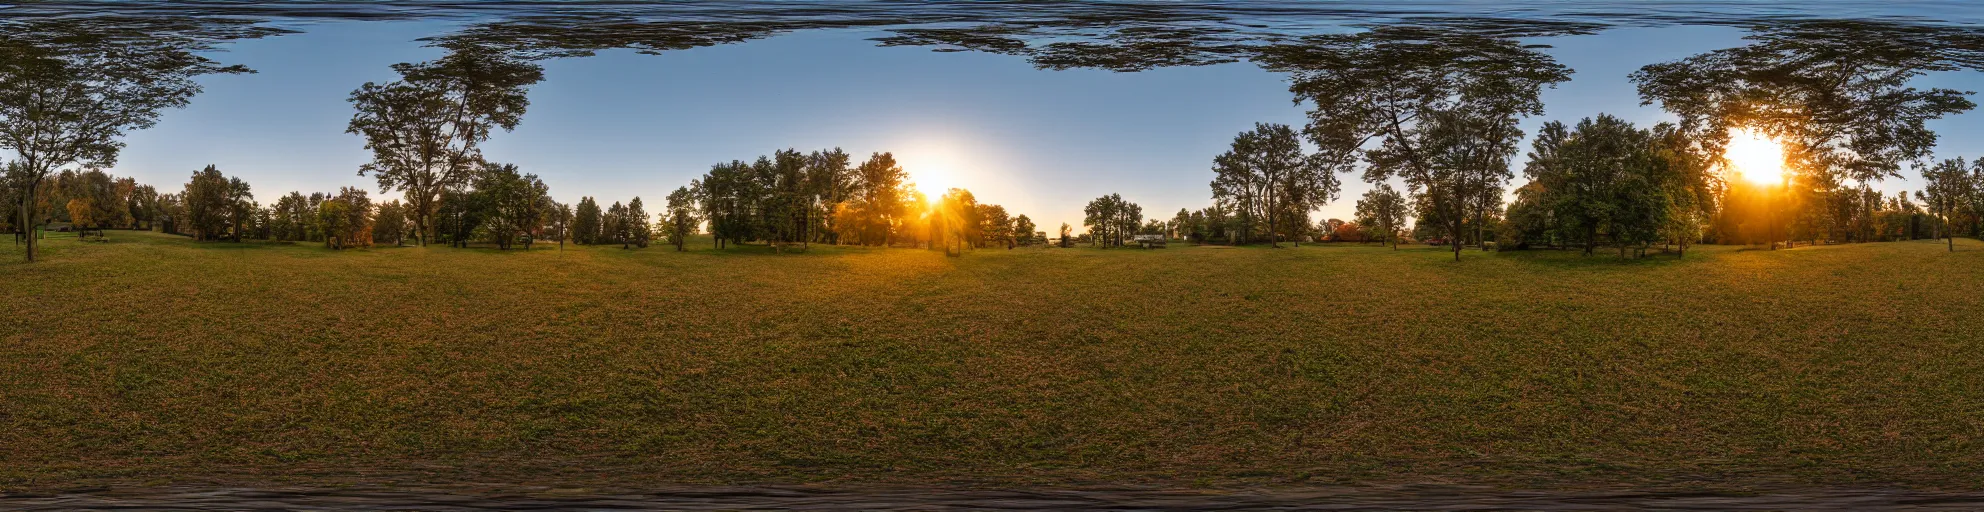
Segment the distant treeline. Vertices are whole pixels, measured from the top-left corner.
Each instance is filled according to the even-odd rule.
[[[1569,80],[1571,70],[1510,36],[1426,26],[1384,26],[1361,32],[1317,34],[1259,49],[1249,60],[1289,76],[1295,101],[1310,108],[1304,127],[1259,123],[1213,160],[1212,206],[1157,221],[1117,193],[1099,197],[1084,209],[1089,244],[1123,245],[1139,233],[1221,243],[1298,243],[1305,240],[1414,240],[1449,245],[1457,260],[1463,247],[1615,249],[1623,256],[1702,242],[1782,245],[1980,234],[1984,204],[1984,164],[1934,157],[1937,136],[1927,122],[1974,109],[1969,92],[1911,87],[1912,80],[1932,72],[1984,69],[1939,38],[1890,31],[1878,39],[1855,27],[1820,23],[1809,28],[1837,37],[1798,37],[1768,30],[1751,36],[1748,44],[1643,67],[1631,75],[1643,103],[1659,105],[1679,120],[1644,128],[1610,115],[1547,125],[1531,139],[1520,122],[1544,114],[1541,90]],[[197,76],[248,71],[200,56],[208,47],[183,38],[123,37],[61,30],[34,33],[0,57],[0,149],[12,153],[0,189],[19,208],[4,217],[13,229],[60,219],[85,229],[149,226],[206,240],[261,238],[325,243],[336,248],[382,243],[486,242],[502,248],[552,241],[643,247],[660,238],[678,246],[705,225],[719,247],[759,241],[779,248],[814,243],[940,247],[953,255],[975,247],[1043,243],[1031,220],[953,188],[931,200],[913,187],[890,153],[876,153],[857,166],[842,150],[792,151],[722,164],[670,194],[657,222],[638,197],[604,207],[588,196],[574,208],[553,201],[541,179],[484,158],[480,148],[496,130],[514,130],[529,107],[527,90],[545,76],[532,55],[455,39],[438,60],[392,65],[399,78],[354,89],[347,132],[362,137],[373,158],[357,170],[398,199],[377,204],[361,189],[285,196],[265,208],[252,202],[248,184],[210,167],[195,174],[180,193],[164,193],[90,169],[114,167],[126,132],[155,126],[162,110],[186,106],[201,90]],[[1736,131],[1759,134],[1782,146],[1783,180],[1761,184],[1734,179],[1727,149]],[[1374,187],[1358,201],[1356,219],[1311,222],[1310,214],[1339,197],[1339,175],[1352,173]],[[1880,195],[1874,186],[1912,166],[1925,178],[1913,195]],[[1525,185],[1513,189],[1514,158],[1530,138]],[[1061,225],[1059,244],[1072,245],[1071,227]],[[27,260],[34,261],[37,241],[27,236]]]

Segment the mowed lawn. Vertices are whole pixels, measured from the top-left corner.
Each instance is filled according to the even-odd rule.
[[[596,485],[759,483],[1062,485],[1133,483],[1198,486],[1427,482],[1551,485],[1582,482],[1771,482],[1976,488],[1984,471],[1984,243],[1960,239],[1956,254],[1928,241],[1796,248],[1701,247],[1683,259],[1622,260],[1563,252],[1469,253],[1458,264],[1440,249],[1358,247],[979,250],[959,259],[916,249],[815,248],[804,254],[774,254],[762,247],[622,250],[615,246],[523,251],[395,248],[333,252],[311,245],[200,243],[164,235],[112,231],[106,244],[51,235],[43,262],[22,264],[18,250],[0,252],[0,488],[56,488],[90,482],[421,480]]]

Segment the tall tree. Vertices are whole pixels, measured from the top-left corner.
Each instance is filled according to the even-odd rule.
[[[474,202],[485,208],[481,215],[483,228],[500,249],[508,249],[522,237],[537,232],[543,221],[544,209],[543,204],[548,188],[535,174],[521,173],[516,165],[487,163],[475,179],[475,192],[479,197]]]
[[[663,215],[669,243],[675,246],[679,252],[685,250],[687,237],[694,233],[698,220],[695,194],[687,187],[681,187],[667,196],[666,210]]]
[[[933,237],[932,243],[943,243],[946,256],[962,256],[965,250],[976,245],[977,232],[980,221],[977,200],[967,189],[951,188],[940,198],[939,206],[931,215],[932,221],[942,223],[931,227],[939,234]]]
[[[1289,220],[1298,219],[1306,226],[1308,213],[1335,198],[1340,186],[1334,173],[1343,159],[1304,155],[1300,139],[1290,126],[1270,123],[1257,123],[1255,129],[1236,136],[1229,151],[1216,157],[1214,166],[1215,178],[1211,185],[1215,198],[1229,201],[1240,207],[1249,220],[1266,223],[1271,245],[1276,247]],[[1243,226],[1243,238],[1248,238],[1252,226]]]
[[[19,192],[20,224],[36,226],[35,204],[44,181],[58,170],[72,165],[113,167],[124,144],[119,140],[125,133],[155,126],[162,110],[184,107],[202,88],[195,78],[204,74],[250,72],[240,66],[223,66],[196,53],[210,48],[208,41],[233,37],[255,37],[234,27],[219,26],[179,29],[131,27],[107,28],[97,24],[118,22],[101,18],[70,18],[9,23],[0,27],[0,149],[14,153],[9,166]],[[36,259],[38,242],[29,235],[26,252],[27,262]]]
[[[907,172],[896,162],[891,152],[874,153],[856,169],[859,179],[857,193],[863,215],[861,235],[863,244],[889,245],[892,235],[892,226],[900,222],[904,215],[905,195],[905,185],[908,180]]]
[[[1021,245],[1031,245],[1037,241],[1036,232],[1037,227],[1031,219],[1026,214],[1020,214],[1012,219],[1012,230]]]
[[[589,245],[601,243],[600,235],[603,222],[601,209],[591,196],[583,197],[578,204],[572,226],[574,244]]]
[[[808,155],[805,163],[806,181],[811,197],[806,224],[810,232],[816,224],[819,228],[810,238],[830,244],[838,244],[839,232],[834,213],[849,201],[857,189],[860,179],[851,163],[851,156],[837,147],[831,150],[815,151]]]
[[[1112,245],[1115,239],[1126,204],[1119,194],[1110,194],[1090,201],[1084,209],[1084,225],[1089,234],[1092,246],[1097,244]]]
[[[977,206],[976,215],[978,221],[975,231],[979,235],[973,239],[978,240],[983,246],[1005,245],[1009,250],[1015,245],[1015,235],[1010,215],[1003,206],[994,204],[981,204]]]
[[[354,230],[350,223],[352,207],[340,198],[332,198],[321,203],[317,209],[320,224],[326,230],[325,246],[333,250],[342,249],[348,241],[346,234]]]
[[[1562,227],[1581,238],[1588,256],[1607,233],[1623,253],[1628,246],[1657,238],[1666,223],[1667,205],[1664,162],[1657,157],[1653,134],[1617,117],[1604,115],[1584,119],[1572,130],[1554,121],[1545,124],[1532,144],[1525,175],[1547,193],[1542,199]]]
[[[360,168],[359,175],[374,174],[382,191],[403,190],[419,244],[425,246],[444,193],[469,182],[479,169],[482,158],[480,148],[496,128],[513,130],[528,108],[527,88],[543,79],[542,67],[473,45],[453,45],[446,56],[431,62],[394,64],[400,80],[383,84],[368,82],[352,93],[349,100],[357,111],[346,132],[363,136],[374,158]]]
[[[1543,54],[1516,41],[1470,33],[1412,26],[1391,26],[1360,33],[1318,35],[1264,50],[1261,59],[1269,68],[1291,72],[1296,101],[1313,103],[1304,133],[1325,155],[1361,155],[1369,163],[1364,176],[1368,183],[1401,176],[1413,191],[1426,197],[1419,207],[1438,210],[1452,239],[1462,239],[1469,215],[1480,211],[1487,189],[1499,189],[1511,174],[1507,166],[1523,133],[1516,126],[1520,117],[1541,114],[1540,89],[1569,79],[1569,71]],[[1460,246],[1452,248],[1458,261]]]
[[[235,213],[238,205],[237,199],[246,194],[245,190],[237,193],[236,186],[246,187],[238,178],[231,180],[220,172],[216,167],[211,165],[193,174],[182,195],[187,213],[187,224],[196,240],[213,241],[228,237],[238,224]]]
[[[633,233],[629,224],[631,219],[628,213],[628,209],[621,203],[617,201],[608,207],[602,217],[602,232],[606,241],[621,243],[624,249],[631,248]]]
[[[1948,159],[1920,169],[1924,180],[1924,188],[1917,192],[1918,198],[1930,214],[1938,219],[1937,234],[1948,239],[1947,246],[1949,251],[1954,252],[1953,219],[1969,208],[1972,196],[1976,193],[1968,165],[1960,158]]]
[[[1864,182],[1899,176],[1901,165],[1927,156],[1938,138],[1926,122],[1974,108],[1966,92],[1940,88],[1921,90],[1908,85],[1923,74],[1984,66],[1972,45],[1962,44],[1967,32],[1856,21],[1821,21],[1780,24],[1750,35],[1746,46],[1713,51],[1676,61],[1645,66],[1632,75],[1644,104],[1657,103],[1681,118],[1680,128],[1705,144],[1711,154],[1720,155],[1732,129],[1750,128],[1783,141],[1795,169],[1839,171],[1843,177]]]
[[[700,179],[693,182],[690,188],[695,194],[708,222],[714,245],[720,249],[727,243],[740,242],[753,237],[753,210],[760,195],[754,177],[753,165],[734,160],[726,164],[716,164]]]
[[[625,214],[625,228],[629,242],[640,248],[647,248],[651,241],[652,235],[651,217],[645,210],[642,200],[637,196],[629,201]]]

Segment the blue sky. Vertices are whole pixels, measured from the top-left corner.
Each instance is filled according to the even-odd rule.
[[[913,47],[875,48],[870,32],[838,30],[805,32],[737,44],[647,55],[623,51],[546,62],[547,79],[531,91],[532,108],[517,131],[495,135],[485,156],[543,176],[561,202],[591,195],[609,203],[641,195],[651,203],[722,161],[753,158],[787,146],[807,151],[838,146],[862,158],[874,151],[893,151],[925,192],[947,186],[967,187],[980,199],[1033,217],[1046,231],[1065,221],[1079,228],[1082,205],[1095,196],[1120,192],[1154,218],[1210,204],[1211,158],[1256,121],[1301,125],[1305,111],[1291,100],[1284,77],[1245,63],[1125,73],[1094,70],[1038,71],[1021,58],[970,52],[940,53]],[[413,40],[446,31],[447,25],[403,22],[335,22],[305,26],[306,33],[239,43],[217,58],[257,69],[259,74],[203,78],[207,90],[186,109],[169,112],[156,128],[132,134],[115,173],[173,190],[208,163],[249,181],[263,202],[290,191],[332,191],[342,186],[376,187],[372,179],[355,175],[368,156],[359,137],[343,133],[351,112],[345,97],[362,82],[392,80],[391,63],[431,59],[440,53]],[[1571,82],[1545,92],[1547,115],[1524,123],[1530,133],[1545,119],[1573,120],[1605,112],[1646,124],[1672,118],[1655,107],[1641,107],[1626,75],[1642,65],[1740,44],[1741,31],[1715,27],[1622,28],[1600,34],[1538,41],[1556,46],[1546,51],[1576,71]],[[1983,117],[1974,112],[1936,122],[1947,157],[1973,147]],[[1342,198],[1315,216],[1348,218],[1365,186],[1348,173]],[[1984,91],[1977,72],[1925,77],[1922,85]],[[1884,190],[1912,189],[1912,183],[1889,181]]]

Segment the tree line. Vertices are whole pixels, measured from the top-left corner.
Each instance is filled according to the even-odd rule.
[[[1642,101],[1673,113],[1680,121],[1643,128],[1610,116],[1546,125],[1531,141],[1524,185],[1511,192],[1523,119],[1542,115],[1541,89],[1569,80],[1570,70],[1509,37],[1420,26],[1388,26],[1351,34],[1319,34],[1261,48],[1255,62],[1290,75],[1295,100],[1311,107],[1305,127],[1258,123],[1213,160],[1212,205],[1165,220],[1143,219],[1141,207],[1112,193],[1084,208],[1089,244],[1121,245],[1130,234],[1157,233],[1206,241],[1278,244],[1313,239],[1435,240],[1453,248],[1561,247],[1641,256],[1653,246],[1710,242],[1785,245],[1979,233],[1984,192],[1976,162],[1931,159],[1936,137],[1925,122],[1975,108],[1964,91],[1913,88],[1909,81],[1927,73],[1979,67],[1937,45],[1857,36],[1855,26],[1800,26],[1796,32],[1758,31],[1747,45],[1643,67],[1632,75]],[[543,79],[542,66],[513,53],[446,39],[439,60],[393,65],[397,80],[360,85],[348,98],[355,111],[346,131],[361,136],[373,157],[357,171],[400,198],[376,205],[361,189],[284,197],[265,209],[254,204],[247,183],[204,168],[174,195],[89,170],[114,166],[124,132],[154,126],[161,110],[185,106],[200,90],[196,76],[249,71],[212,62],[181,39],[109,38],[57,27],[30,33],[39,44],[6,44],[0,55],[0,148],[11,151],[4,191],[18,209],[5,220],[17,230],[58,217],[86,228],[149,225],[207,240],[257,238],[322,241],[333,248],[401,240],[529,246],[540,239],[643,247],[658,237],[676,244],[706,225],[716,246],[761,242],[780,249],[814,243],[921,246],[956,254],[974,248],[1044,242],[1030,220],[954,188],[931,199],[915,189],[890,153],[874,153],[858,165],[842,150],[781,150],[754,160],[723,163],[670,195],[658,223],[637,199],[604,207],[585,197],[575,210],[551,200],[541,179],[484,159],[480,147],[496,130],[513,130],[528,109],[528,88]],[[1724,150],[1739,127],[1782,141],[1787,150],[1784,183],[1759,185],[1728,180]],[[1353,173],[1375,187],[1359,201],[1355,220],[1311,222],[1308,215],[1339,196],[1338,175]],[[1909,165],[1921,170],[1924,186],[1912,196],[1883,196],[1872,188]]]
[[[1928,72],[1960,70],[1960,61],[1939,46],[1854,38],[1856,26],[1841,25],[1752,34],[1752,44],[1644,67],[1631,76],[1645,104],[1658,104],[1681,120],[1645,128],[1606,114],[1571,125],[1551,120],[1532,138],[1522,184],[1503,205],[1516,170],[1511,165],[1525,135],[1518,122],[1543,113],[1540,91],[1569,79],[1570,70],[1515,40],[1422,27],[1390,26],[1359,33],[1317,35],[1266,50],[1258,59],[1265,67],[1290,73],[1296,100],[1314,105],[1303,128],[1264,123],[1235,137],[1228,151],[1214,158],[1213,205],[1198,211],[1181,210],[1168,224],[1182,238],[1247,243],[1354,238],[1398,242],[1411,215],[1411,237],[1450,245],[1457,260],[1462,247],[1616,249],[1622,255],[1643,255],[1656,244],[1675,248],[1678,256],[1696,242],[1771,244],[1875,241],[1984,232],[1984,165],[1959,159],[1930,162],[1936,135],[1925,122],[1975,108],[1965,91],[1911,88],[1909,81]],[[1783,143],[1787,178],[1772,186],[1732,180],[1725,149],[1738,129],[1753,130]],[[1375,187],[1358,202],[1356,222],[1308,222],[1309,214],[1337,196],[1336,174],[1358,172]],[[1885,196],[1872,187],[1912,164],[1924,178],[1915,195]],[[1828,37],[1805,37],[1813,29]]]
[[[842,148],[803,152],[788,148],[750,161],[737,160],[713,165],[708,172],[670,195],[671,230],[699,219],[706,222],[715,248],[760,241],[778,250],[815,243],[878,246],[921,246],[957,254],[969,249],[999,246],[1012,247],[1037,243],[1044,239],[1028,216],[1011,214],[1001,205],[980,203],[968,190],[952,188],[933,200],[917,189],[891,152],[876,152],[857,165]]]

